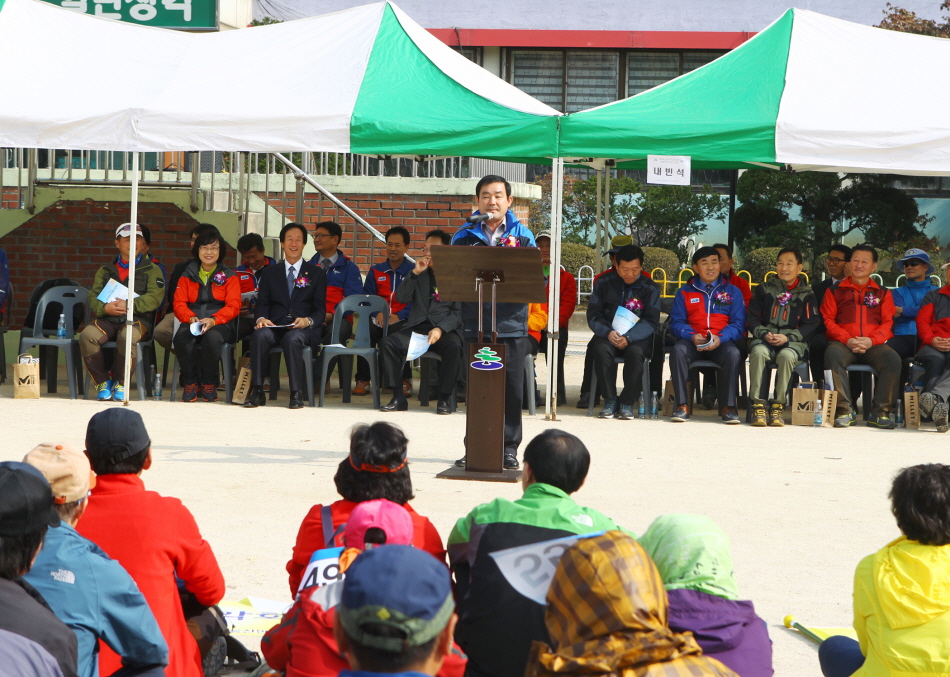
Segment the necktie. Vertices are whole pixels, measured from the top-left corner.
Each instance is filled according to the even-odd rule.
[[[323,258],[321,261],[321,266],[324,271],[327,271],[330,267],[331,265],[331,261],[327,258]]]
[[[288,295],[291,296],[293,291],[296,277],[295,274],[295,270],[293,266],[290,266],[288,273],[287,281],[288,289]]]

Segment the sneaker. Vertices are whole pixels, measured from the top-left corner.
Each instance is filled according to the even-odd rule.
[[[125,387],[120,384],[116,384],[113,390],[113,400],[119,402],[124,401],[125,397]]]
[[[616,417],[620,420],[632,420],[636,418],[632,405],[620,404],[618,413]]]
[[[412,396],[413,392],[411,381],[407,380],[403,380],[402,385],[403,389],[403,393],[407,398]]]
[[[196,402],[198,398],[198,385],[194,383],[190,383],[185,385],[182,397],[182,402]]]
[[[684,422],[689,421],[690,417],[686,406],[679,406],[674,409],[671,417],[671,421],[676,422]]]
[[[722,422],[730,425],[742,423],[736,411],[735,407],[724,407],[721,412],[721,418]]]
[[[203,399],[207,402],[215,402],[218,400],[216,391],[216,387],[212,384],[211,385],[205,384],[201,386],[201,392]]]
[[[752,405],[751,420],[751,426],[756,427],[763,427],[767,426],[766,411],[764,404],[756,403]]]
[[[935,406],[941,398],[932,392],[922,392],[919,396],[919,411],[922,418],[928,418],[932,417]]]
[[[834,422],[833,427],[838,428],[846,428],[851,426],[855,424],[856,419],[856,415],[853,411],[846,414],[835,418]]]
[[[96,385],[97,396],[97,400],[102,401],[108,401],[112,399],[113,395],[113,387],[114,383],[111,379]]]
[[[876,427],[880,429],[885,429],[890,430],[896,427],[894,420],[889,418],[887,414],[883,414],[879,415],[871,414],[865,424],[869,427]]]
[[[355,386],[352,391],[352,395],[364,395],[368,394],[368,387],[370,386],[370,382],[367,381],[357,380]]]
[[[784,405],[777,403],[772,403],[768,412],[768,425],[771,427],[784,427],[785,423],[784,420]]]
[[[519,461],[518,461],[516,456],[512,455],[505,455],[503,465],[504,469],[509,470],[518,470],[520,467]]]
[[[950,416],[950,405],[938,397],[933,409],[932,414],[933,422],[936,428],[937,432],[944,433],[950,430],[950,422],[948,422],[948,416]]]
[[[605,402],[603,409],[599,412],[598,417],[604,419],[613,419],[617,413],[618,401],[615,397]]]

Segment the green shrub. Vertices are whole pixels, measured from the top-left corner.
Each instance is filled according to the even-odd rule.
[[[561,263],[570,273],[576,277],[580,268],[585,265],[590,266],[596,270],[595,263],[596,258],[594,249],[583,245],[562,242],[561,247]]]
[[[743,257],[743,262],[741,269],[748,271],[751,274],[753,282],[761,283],[766,273],[775,270],[778,254],[782,249],[779,247],[766,247],[751,251]]]
[[[676,253],[668,249],[656,247],[643,247],[644,255],[643,269],[648,273],[657,268],[661,268],[665,271],[667,280],[676,281],[680,272],[681,268],[679,259]]]

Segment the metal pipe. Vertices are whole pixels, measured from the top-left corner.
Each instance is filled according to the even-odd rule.
[[[38,154],[37,149],[30,149],[28,155],[27,179],[26,206],[27,211],[31,214],[35,213],[35,186],[37,170]]]
[[[560,268],[563,179],[563,159],[554,158],[552,164],[551,201],[551,243],[548,282],[548,343],[546,359],[547,373],[547,395],[545,409],[545,420],[556,421],[557,395],[557,386],[559,326]]]
[[[298,177],[296,180],[296,198],[295,221],[296,223],[303,224],[304,220],[304,205],[305,185],[302,179]]]
[[[131,225],[128,282],[127,286],[128,290],[126,321],[124,377],[122,383],[124,387],[124,406],[129,406],[131,393],[130,382],[132,358],[132,331],[134,311],[134,301],[135,297],[134,288],[136,256],[136,252],[138,201],[138,153],[133,153],[132,160],[132,170],[133,178],[131,191],[130,220]]]
[[[197,213],[199,209],[198,202],[198,193],[201,179],[200,164],[200,152],[192,152],[191,157],[191,202],[190,206],[192,213]],[[180,171],[179,178],[180,180]]]
[[[76,179],[71,180],[63,179],[37,179],[35,184],[44,186],[59,185],[85,185],[104,186],[129,187],[134,183],[130,180],[115,180],[107,181]],[[137,184],[141,187],[188,187],[189,183],[177,183],[153,181],[138,181]]]
[[[602,230],[602,205],[601,201],[602,189],[602,169],[598,168],[596,176],[597,180],[596,185],[596,255],[595,264],[597,272],[601,272],[603,268],[602,261],[603,253]],[[553,171],[552,173],[552,197],[553,195]]]

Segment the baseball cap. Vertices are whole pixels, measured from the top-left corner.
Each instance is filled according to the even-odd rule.
[[[131,233],[132,223],[124,223],[117,227],[115,234],[115,238],[126,237],[130,237]],[[135,228],[137,236],[142,236],[142,232],[141,228],[137,224]]]
[[[611,248],[608,252],[608,254],[616,254],[622,246],[634,244],[633,238],[629,235],[616,235],[611,240]]]
[[[348,547],[353,547],[362,550],[365,545],[365,536],[367,531],[372,528],[379,528],[386,534],[385,544],[411,545],[413,538],[413,525],[411,516],[405,508],[384,498],[359,503],[352,512],[346,524],[344,535],[344,544]]]
[[[115,463],[135,455],[150,445],[150,439],[141,416],[136,410],[120,407],[106,409],[94,415],[88,423],[85,441],[86,449],[92,453],[102,454],[111,447],[115,452],[108,458]]]
[[[925,262],[928,265],[927,276],[934,272],[935,268],[932,264],[928,253],[923,250],[916,248],[912,248],[907,250],[906,250],[902,258],[896,261],[896,267],[900,273],[904,273],[904,264],[913,259],[918,259]]]
[[[551,239],[551,232],[548,230],[544,230],[542,231],[541,231],[535,235],[535,241],[539,240],[541,238],[545,237],[549,239]]]
[[[362,552],[348,569],[344,580],[340,603],[335,609],[348,638],[363,646],[399,654],[409,647],[418,647],[434,639],[447,625],[454,610],[454,603],[448,569],[429,553],[404,545],[387,545]],[[373,633],[380,626],[398,631],[399,637],[386,637]]]
[[[9,461],[0,463],[0,537],[4,536],[9,537],[22,536],[40,531],[45,526],[60,526],[60,520],[53,504],[53,496],[48,482],[39,470],[26,463]]]
[[[718,257],[719,253],[717,249],[711,246],[703,246],[696,250],[692,256],[691,261],[694,265],[700,260],[707,257],[714,256]]]
[[[71,445],[65,443],[56,445],[44,443],[36,447],[25,456],[23,461],[38,469],[48,481],[52,489],[55,504],[61,505],[84,499],[95,484],[95,475],[91,470],[87,457]]]

